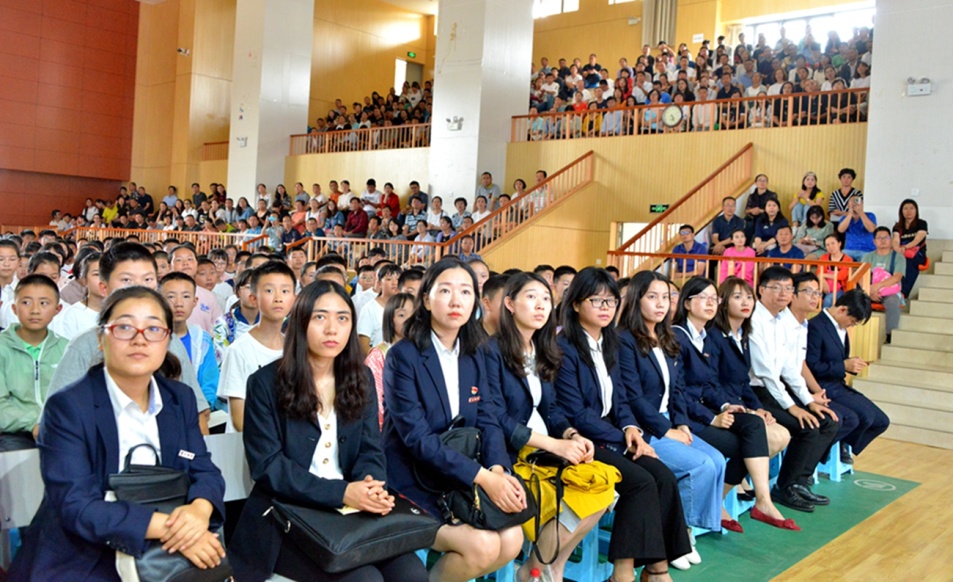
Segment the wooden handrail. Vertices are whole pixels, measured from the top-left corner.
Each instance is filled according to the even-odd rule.
[[[636,240],[648,233],[654,227],[664,221],[668,216],[682,205],[736,161],[754,148],[753,143],[750,142],[705,178],[697,185],[668,208],[666,212],[658,216],[638,233],[626,241],[616,250],[619,251],[624,251],[633,245]]]
[[[242,250],[249,250],[253,244],[264,240],[268,238],[268,234],[261,234],[250,239],[246,240],[241,244]]]
[[[416,147],[430,147],[431,123],[408,123],[394,126],[323,131],[315,134],[292,134],[289,139],[289,156],[317,153],[329,153],[351,151],[370,151],[388,149],[402,149]],[[392,135],[399,141],[410,137],[412,142],[408,145],[399,143],[383,147],[388,144],[382,144],[385,138]],[[417,144],[418,139],[422,140],[426,137],[426,144]],[[309,143],[314,138],[314,143]]]

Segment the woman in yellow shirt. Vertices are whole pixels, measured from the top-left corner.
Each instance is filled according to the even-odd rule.
[[[811,206],[819,206],[824,209],[824,204],[825,196],[817,186],[817,178],[815,173],[809,171],[803,176],[801,188],[792,201],[789,207],[791,214],[792,225],[796,227],[799,226],[805,222],[807,211]]]

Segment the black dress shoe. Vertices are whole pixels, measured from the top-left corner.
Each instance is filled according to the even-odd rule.
[[[840,456],[841,462],[848,465],[852,465],[854,460],[848,445],[844,444],[840,444]]]
[[[807,486],[797,483],[791,486],[795,493],[806,501],[814,505],[818,505],[825,506],[830,504],[829,498],[812,492]]]
[[[813,504],[803,498],[794,490],[794,486],[790,486],[783,490],[778,489],[775,485],[771,491],[771,497],[774,502],[795,510],[806,512],[813,512],[815,508]]]

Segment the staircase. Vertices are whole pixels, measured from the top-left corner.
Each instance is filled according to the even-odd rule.
[[[883,346],[880,359],[868,368],[866,377],[855,379],[853,385],[881,407],[891,419],[891,426],[885,434],[887,438],[949,449],[953,449],[953,251],[943,251],[942,261],[934,262],[934,273],[921,274],[918,281],[919,298],[911,301],[909,313],[902,314],[899,328],[893,332],[891,344]]]

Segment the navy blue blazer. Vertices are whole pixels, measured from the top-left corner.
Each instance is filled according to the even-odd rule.
[[[440,473],[464,486],[471,486],[482,465],[443,445],[438,437],[450,428],[452,420],[446,386],[436,349],[432,344],[420,352],[412,341],[404,339],[388,350],[385,361],[384,375],[385,414],[383,436],[384,449],[388,458],[387,471],[389,485],[436,516],[440,516],[435,495],[422,489],[414,476],[414,465]],[[462,426],[480,428],[483,434],[483,466],[488,468],[497,465],[511,469],[502,430],[488,405],[488,380],[484,365],[484,356],[479,352],[473,355],[460,355],[458,361],[459,393],[459,415],[463,420]]]
[[[808,336],[806,360],[808,367],[820,386],[826,390],[829,398],[834,399],[838,396],[842,395],[847,387],[845,383],[846,370],[844,364],[844,360],[849,358],[850,350],[849,336],[845,336],[845,340],[842,345],[834,324],[827,315],[820,313],[808,321]]]
[[[483,351],[487,373],[490,395],[489,401],[503,431],[509,450],[511,462],[515,463],[520,450],[529,440],[532,432],[526,425],[533,412],[533,402],[527,378],[523,376],[518,376],[505,364],[496,338],[490,340]],[[540,415],[546,424],[549,435],[559,439],[571,425],[557,404],[553,383],[541,381],[541,398],[538,408]]]
[[[280,551],[283,535],[272,525],[272,518],[263,516],[274,498],[301,505],[337,508],[342,507],[344,494],[348,484],[369,475],[378,480],[386,480],[385,460],[380,441],[376,395],[372,376],[368,369],[368,401],[362,419],[348,423],[338,422],[338,457],[344,480],[322,479],[309,472],[314,452],[322,433],[318,419],[290,419],[277,403],[276,378],[280,360],[256,371],[248,380],[245,408],[243,440],[250,473],[255,485],[245,505],[229,546],[229,554],[238,580],[266,580],[272,573]]]
[[[686,411],[683,393],[682,367],[675,358],[665,355],[670,381],[668,408],[670,418],[666,419],[659,410],[665,390],[664,381],[659,363],[653,354],[643,355],[638,348],[635,338],[629,330],[622,330],[620,336],[619,361],[632,411],[644,430],[652,436],[662,438],[667,431],[681,425],[689,425],[689,419]]]
[[[711,390],[711,386],[719,384],[718,372],[712,357],[712,351],[711,332],[707,333],[703,341],[703,351],[699,351],[690,338],[689,331],[681,326],[675,326],[674,332],[680,344],[680,360],[683,364],[683,392],[686,410],[689,418],[689,425],[692,431],[697,433],[710,425],[720,408],[721,404],[716,405],[712,408],[712,403],[705,400],[705,393]],[[686,321],[686,325],[692,325]]]
[[[106,502],[103,497],[108,488],[108,476],[120,471],[118,429],[105,381],[104,369],[101,364],[92,368],[79,380],[50,396],[45,406],[38,442],[42,478],[45,486],[44,498],[9,575],[9,580],[118,580],[115,565],[115,550],[139,557],[146,548],[145,535],[153,513],[151,509],[129,502]],[[215,509],[210,524],[211,529],[219,529],[223,519],[225,482],[219,470],[212,462],[199,427],[195,394],[187,385],[155,375],[163,406],[156,419],[160,441],[161,465],[187,472],[191,481],[188,503],[200,497],[210,502]],[[179,455],[183,451],[194,454],[191,460]]]
[[[751,365],[750,350],[747,337],[742,339],[743,348],[739,348],[735,341],[716,327],[711,327],[708,333],[712,346],[712,356],[719,380],[715,385],[709,386],[704,398],[705,402],[711,407],[718,408],[725,403],[742,405],[749,409],[760,410],[763,406],[751,387],[749,372]]]
[[[601,391],[596,370],[581,358],[577,349],[565,336],[559,334],[557,341],[563,352],[562,362],[555,384],[556,399],[559,407],[574,427],[584,436],[599,445],[621,450],[625,450],[624,426],[639,426],[630,408],[618,364],[608,371],[613,383],[613,400],[608,416],[602,417],[603,404]]]

